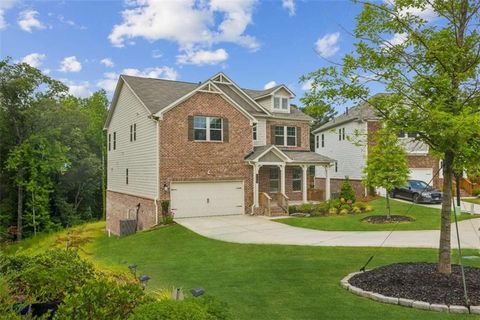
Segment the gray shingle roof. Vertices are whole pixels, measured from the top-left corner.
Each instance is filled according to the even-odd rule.
[[[295,162],[310,163],[332,163],[336,161],[330,158],[311,151],[302,151],[284,150],[280,150],[282,153]],[[254,147],[253,152],[248,155],[244,160],[254,160],[260,156],[263,153],[272,147],[272,145],[266,145],[262,146]]]
[[[242,88],[242,90],[254,99],[255,99],[262,96],[267,95],[271,93],[280,87],[285,85],[283,85],[281,84],[265,90],[247,89]]]
[[[160,111],[182,97],[199,87],[202,83],[197,83],[148,78],[125,75],[120,75],[145,105],[153,115]],[[227,84],[215,83],[221,90],[249,113],[255,116],[267,115],[261,108],[248,98],[243,96],[235,87]],[[313,119],[296,108],[291,108],[291,114],[279,113],[273,113],[273,118],[280,118],[296,120],[309,121]],[[240,89],[252,98],[257,95],[264,95],[272,92],[282,85],[265,90]]]
[[[332,163],[336,161],[330,158],[311,151],[300,151],[282,150],[282,152],[286,154],[289,158],[296,162],[313,162]]]
[[[150,111],[153,114],[161,110],[188,93],[196,89],[199,85],[199,83],[184,82],[168,80],[121,75],[124,80],[125,80],[135,93]]]
[[[375,110],[366,103],[362,103],[348,110],[348,113],[344,113],[321,126],[312,132],[314,133],[326,130],[341,124],[349,122],[355,120],[369,120],[378,119],[378,115],[377,115]]]

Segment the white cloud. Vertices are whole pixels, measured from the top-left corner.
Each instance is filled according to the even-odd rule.
[[[61,65],[59,71],[64,72],[79,72],[82,68],[82,67],[81,63],[77,60],[76,56],[69,56],[71,57],[67,57],[62,60]]]
[[[111,58],[105,58],[101,60],[100,63],[107,67],[111,67],[110,68],[114,67],[114,63]]]
[[[42,65],[43,60],[47,57],[46,56],[45,54],[36,53],[32,53],[22,58],[21,62],[24,63],[26,63],[35,68],[37,68]]]
[[[427,21],[430,21],[438,17],[433,8],[433,7],[427,4],[422,8],[412,7],[408,7],[403,9],[399,11],[399,14],[402,18],[402,16],[406,16],[408,14],[414,15],[418,17]]]
[[[39,29],[44,29],[45,27],[37,18],[38,12],[34,10],[30,9],[23,11],[19,13],[18,24],[22,30],[29,32],[32,32],[32,29],[36,28]]]
[[[114,46],[123,47],[126,40],[137,37],[142,37],[149,41],[164,40],[174,41],[183,49],[195,46],[209,47],[213,44],[221,42],[232,42],[246,47],[252,50],[258,49],[259,45],[255,38],[244,34],[247,27],[252,21],[253,10],[256,0],[236,1],[211,0],[207,1],[184,0],[172,1],[146,0],[138,0],[136,1],[129,1],[129,5],[122,13],[123,22],[114,26],[109,36],[110,41]]]
[[[212,65],[220,63],[228,59],[228,53],[223,49],[218,49],[213,51],[203,50],[194,51],[192,50],[188,50],[183,54],[177,56],[177,62],[180,64],[208,65]]]
[[[165,66],[161,66],[163,67],[148,68],[141,70],[133,68],[127,68],[122,70],[121,74],[143,77],[156,78],[171,80],[175,80],[178,78],[178,74],[173,68]],[[97,82],[97,86],[104,89],[108,92],[114,92],[120,74],[113,72],[107,72],[102,79]]]
[[[296,13],[295,1],[293,0],[282,0],[282,7],[287,10],[290,16],[294,16]]]
[[[61,78],[62,79],[58,79],[65,84],[69,89],[69,94],[70,94],[77,97],[84,98],[88,97],[93,93],[90,89],[91,85],[88,81],[83,81],[77,82],[71,81],[67,79]]]
[[[5,29],[8,25],[6,21],[5,20],[4,16],[7,10],[8,10],[14,7],[19,1],[17,0],[4,0],[0,1],[0,30],[1,30]]]
[[[393,35],[393,37],[383,43],[382,47],[388,48],[389,47],[390,47],[404,43],[407,39],[408,35],[405,33],[397,33]]]
[[[276,82],[272,80],[272,81],[269,82],[264,85],[264,89],[266,90],[274,87],[278,84]]]
[[[339,31],[334,33],[328,34],[318,39],[315,44],[315,49],[317,53],[321,56],[325,58],[331,57],[336,54],[339,50],[338,42],[340,35]]]
[[[314,80],[310,79],[308,80],[304,82],[303,82],[302,86],[302,90],[307,91],[311,90],[312,88],[313,81]]]

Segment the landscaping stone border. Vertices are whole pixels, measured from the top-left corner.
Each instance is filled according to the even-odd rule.
[[[358,287],[352,285],[348,282],[352,277],[363,272],[354,272],[349,274],[340,281],[342,287],[346,289],[350,292],[357,295],[376,301],[389,304],[398,305],[409,307],[422,310],[427,310],[439,312],[459,313],[468,314],[468,313],[475,314],[480,314],[480,306],[472,306],[468,307],[456,305],[434,304],[422,301],[415,301],[410,299],[400,298],[385,296],[381,294],[370,291],[366,291]]]

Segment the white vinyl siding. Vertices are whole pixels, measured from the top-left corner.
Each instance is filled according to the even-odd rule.
[[[324,131],[316,133],[315,136],[319,138],[320,142],[318,148],[316,145],[315,152],[331,158],[337,161],[337,171],[335,171],[335,165],[329,168],[330,177],[336,179],[343,179],[346,175],[351,179],[360,180],[363,175],[362,170],[366,163],[367,151],[367,146],[357,146],[346,138],[353,135],[356,129],[364,138],[367,131],[367,122],[360,123],[356,121],[352,121]],[[325,169],[322,167],[316,167],[316,177],[325,178]],[[345,128],[345,139],[343,139],[344,133]],[[322,141],[324,141],[323,146],[322,148]]]
[[[156,147],[156,130],[157,126],[154,120],[148,118],[149,114],[145,108],[128,87],[124,84],[122,87],[108,130],[108,134],[112,136],[112,148],[108,153],[107,186],[108,190],[152,198],[156,197],[157,180],[158,174],[157,170]],[[135,142],[130,142],[130,131],[132,127],[132,140]],[[126,176],[128,168],[128,185],[126,182]]]

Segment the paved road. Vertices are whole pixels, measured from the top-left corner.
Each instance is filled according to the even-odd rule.
[[[377,247],[388,237],[389,231],[321,231],[295,227],[272,221],[265,217],[257,216],[237,215],[229,216],[175,219],[177,223],[203,236],[223,241],[238,243],[263,244],[300,245],[323,246],[375,247]],[[391,247],[438,248],[439,238],[439,231],[394,231],[382,246]],[[473,248],[480,249],[480,218],[460,222],[459,227],[461,238],[461,243],[464,248]],[[452,247],[457,247],[456,232],[452,224]]]

